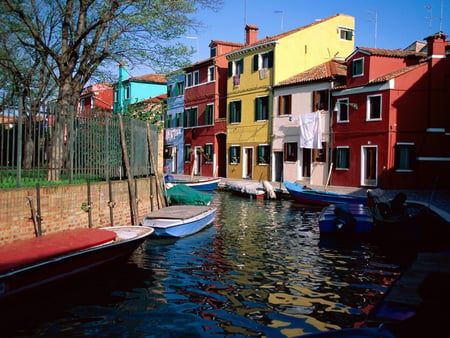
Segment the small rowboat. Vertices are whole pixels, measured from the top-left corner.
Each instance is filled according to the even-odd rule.
[[[187,180],[177,179],[170,175],[166,175],[165,178],[165,182],[173,185],[177,185],[182,184],[190,187],[197,190],[204,191],[211,191],[216,189],[219,184],[221,180],[221,178],[206,178]]]
[[[104,228],[82,228],[62,231],[44,235],[35,238],[20,240],[0,246],[0,299],[16,295],[78,274],[128,256],[148,237],[153,233],[153,229],[140,226],[115,226]]]
[[[305,187],[291,182],[285,181],[284,184],[292,199],[293,199],[301,203],[312,205],[319,205],[324,206],[332,204],[338,204],[342,203],[353,204],[360,204],[367,205],[367,196],[359,196],[322,191]]]
[[[155,230],[154,235],[161,237],[184,237],[195,233],[201,230],[211,223],[212,223],[215,217],[217,209],[211,206],[195,205],[179,205],[175,206],[169,206],[149,213],[142,221],[142,226],[151,227]]]

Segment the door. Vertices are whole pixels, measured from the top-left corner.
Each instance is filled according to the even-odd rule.
[[[302,154],[302,179],[309,178],[311,174],[311,149],[305,148],[301,148]]]
[[[377,186],[377,146],[362,146],[361,173],[361,185],[370,186]]]
[[[274,168],[274,181],[277,182],[282,182],[283,178],[283,152],[274,152],[275,163]]]
[[[244,152],[243,171],[243,178],[246,178],[251,179],[253,174],[253,148],[251,147],[246,147],[245,149],[244,147]]]
[[[195,147],[194,158],[194,167],[193,174],[197,176],[201,175],[201,162],[202,148],[201,146],[197,146]]]
[[[172,147],[172,160],[171,173],[177,173],[177,166],[178,160],[177,147]]]

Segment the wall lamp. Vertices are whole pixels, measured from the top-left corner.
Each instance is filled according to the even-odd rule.
[[[339,109],[339,104],[342,104],[347,105],[351,107],[355,110],[358,110],[358,104],[356,103],[351,103],[343,101],[339,101],[341,102],[336,102],[335,106],[334,107],[333,111],[337,112]]]

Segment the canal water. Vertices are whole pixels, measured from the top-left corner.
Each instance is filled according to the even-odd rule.
[[[213,203],[219,208],[214,224],[196,234],[179,240],[148,239],[132,256],[128,263],[120,263],[44,289],[10,303],[1,305],[0,336],[28,337],[32,336],[159,337],[295,337],[310,333],[364,325],[367,315],[401,271],[402,259],[374,244],[363,242],[328,242],[320,239],[317,222],[319,209],[306,208],[291,201],[262,201],[235,196],[227,192],[213,192]]]

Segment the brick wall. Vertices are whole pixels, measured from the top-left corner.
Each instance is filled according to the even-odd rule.
[[[72,228],[89,227],[89,215],[87,211],[88,197],[88,185],[84,184],[74,185],[44,186],[40,188],[40,194],[41,222],[42,234],[54,232]],[[0,189],[0,245],[19,239],[35,237],[35,228],[32,218],[29,200],[29,195],[34,206],[37,210],[37,189],[28,187],[13,189]],[[109,202],[109,186],[107,182],[90,183],[92,227],[106,227],[111,225]],[[131,213],[127,181],[111,181],[112,199],[115,205],[112,209],[114,225],[131,225]],[[156,196],[156,182],[154,177],[150,178],[141,178],[136,180],[136,192],[138,205],[139,221],[150,211],[158,208]]]

